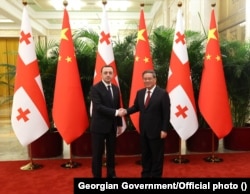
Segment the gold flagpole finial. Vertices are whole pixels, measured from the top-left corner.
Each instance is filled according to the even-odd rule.
[[[23,5],[26,6],[28,4],[27,1],[28,0],[22,0]]]
[[[212,3],[211,6],[214,8],[216,5],[216,3]]]
[[[102,4],[105,5],[107,4],[107,0],[102,0]]]
[[[66,0],[64,0],[63,3],[64,6],[66,7],[68,5],[68,1]]]
[[[177,5],[179,6],[177,7],[182,7],[182,2],[180,0]]]

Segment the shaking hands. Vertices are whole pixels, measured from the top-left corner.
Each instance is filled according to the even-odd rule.
[[[127,114],[127,110],[123,108],[119,108],[121,109],[118,109],[118,116],[122,117],[126,115]]]

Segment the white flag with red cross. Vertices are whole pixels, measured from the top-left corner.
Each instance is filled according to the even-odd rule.
[[[23,10],[22,20],[19,43],[17,64],[16,71],[15,83],[13,101],[11,117],[11,121],[13,129],[18,139],[23,146],[25,146],[31,143],[48,131],[49,127],[49,120],[41,80],[38,64],[35,51],[35,47],[28,15],[26,7],[24,7]]]
[[[188,57],[186,41],[183,28],[182,15],[180,8],[179,9],[177,15],[176,29],[175,30],[173,46],[171,54],[170,64],[168,77],[168,81],[166,90],[168,91],[170,97],[171,105],[171,110],[170,121],[173,127],[181,138],[181,139],[186,140],[195,133],[198,128],[198,121],[196,112],[196,108],[191,77],[190,72],[189,61]]]
[[[109,29],[107,14],[106,12],[105,5],[103,5],[103,14],[101,24],[101,30],[99,35],[98,52],[97,52],[95,68],[94,74],[93,85],[100,81],[101,81],[101,69],[103,65],[109,65],[113,67],[114,71],[114,76],[112,80],[112,83],[120,88],[119,83],[119,81],[115,63],[113,49],[110,32]],[[122,126],[121,131],[117,130],[117,136],[121,135],[125,130],[127,126],[126,122],[124,117],[122,117],[122,121],[123,125]],[[90,111],[90,115],[92,112],[92,104],[91,102]],[[123,106],[122,99],[120,99],[121,105],[122,108]],[[122,98],[121,95],[121,91],[120,94],[120,98]]]

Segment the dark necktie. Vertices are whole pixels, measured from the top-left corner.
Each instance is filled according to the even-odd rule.
[[[150,100],[150,91],[147,91],[147,96],[145,102],[145,107],[147,107]]]
[[[111,90],[111,86],[110,85],[106,86],[108,87],[108,91],[111,98],[112,100],[113,98],[112,91]]]

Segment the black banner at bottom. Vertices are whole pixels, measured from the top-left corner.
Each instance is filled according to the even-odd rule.
[[[250,178],[167,178],[153,179],[131,178],[102,179],[86,178],[74,178],[74,194],[89,193],[138,193],[161,193],[169,191],[172,193],[180,193],[184,192],[195,193],[199,193],[203,192],[208,193],[219,193],[226,192],[227,194],[232,193],[238,194],[243,193],[249,193],[250,182]]]

